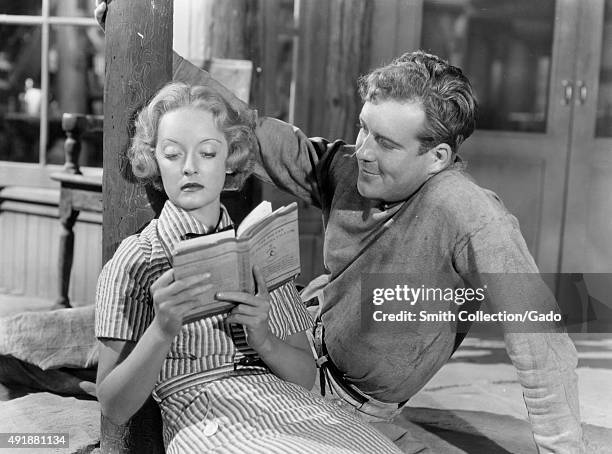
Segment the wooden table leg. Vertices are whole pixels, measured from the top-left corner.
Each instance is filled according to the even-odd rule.
[[[58,277],[58,282],[59,296],[55,304],[55,308],[67,308],[71,307],[68,295],[74,250],[74,234],[73,230],[79,211],[73,209],[70,199],[71,195],[68,191],[62,191],[60,203],[60,219],[61,227],[59,248]]]

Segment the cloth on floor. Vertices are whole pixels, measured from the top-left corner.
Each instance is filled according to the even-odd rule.
[[[97,366],[97,341],[94,334],[94,305],[82,307],[38,312],[27,312],[0,318],[0,355],[10,356],[45,370],[63,368],[91,368]]]
[[[87,306],[53,311],[25,312],[0,318],[0,382],[3,386],[0,400],[7,400],[31,391],[45,391],[65,395],[95,397],[95,380],[97,360],[97,341],[94,335],[94,306]]]

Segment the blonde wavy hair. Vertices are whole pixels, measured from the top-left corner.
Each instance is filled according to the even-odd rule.
[[[254,131],[255,125],[255,112],[248,109],[237,111],[218,94],[206,86],[193,86],[182,83],[172,82],[161,88],[149,103],[138,114],[135,124],[135,131],[128,154],[134,176],[143,184],[151,184],[159,190],[163,190],[159,168],[155,156],[159,124],[164,114],[182,108],[189,107],[211,112],[216,126],[224,135],[229,148],[226,167],[232,172],[226,175],[224,189],[240,189],[252,171],[253,165],[252,155],[258,146]]]

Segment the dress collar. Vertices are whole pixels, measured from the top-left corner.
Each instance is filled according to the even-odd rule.
[[[220,206],[220,217],[216,227],[210,230],[199,221],[186,211],[167,200],[161,213],[158,220],[157,227],[158,233],[165,250],[169,253],[173,250],[175,245],[189,234],[203,235],[226,229],[233,226],[231,219],[226,209],[222,203]]]

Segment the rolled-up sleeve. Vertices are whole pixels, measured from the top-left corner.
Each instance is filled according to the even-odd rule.
[[[293,282],[288,282],[270,292],[271,301],[270,318],[269,324],[273,333],[281,339],[285,339],[287,336],[307,330],[313,326],[313,319],[303,303]]]
[[[259,149],[255,164],[254,172],[257,177],[321,209],[324,199],[334,193],[334,183],[331,177],[331,169],[338,151],[346,145],[341,141],[331,142],[321,138],[308,138],[299,128],[275,119],[263,118],[258,121],[256,132],[259,143]]]

